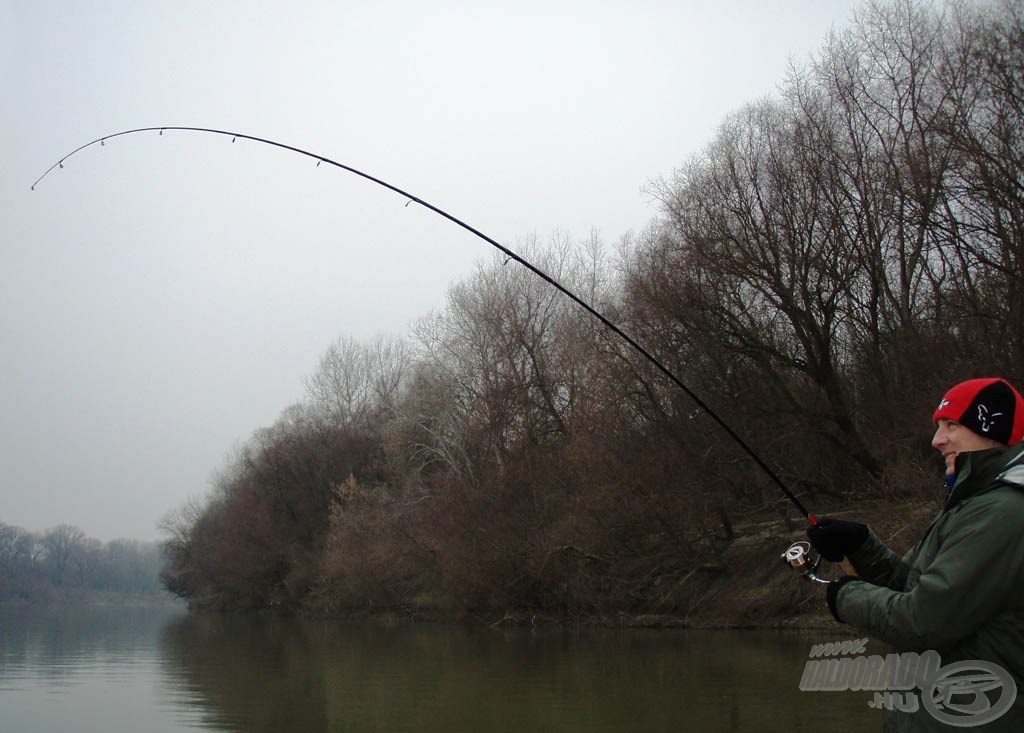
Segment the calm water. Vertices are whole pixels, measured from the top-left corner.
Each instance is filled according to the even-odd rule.
[[[798,683],[812,643],[841,639],[769,632],[587,631],[470,628],[420,625],[368,625],[252,617],[189,615],[176,609],[17,607],[0,607],[0,732],[16,733],[64,731],[116,733],[202,731],[275,732],[368,731],[586,731],[767,731],[878,730],[880,714],[868,708],[869,693],[799,692]]]

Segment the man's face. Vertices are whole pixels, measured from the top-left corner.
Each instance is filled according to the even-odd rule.
[[[949,419],[939,419],[932,442],[932,446],[941,453],[945,461],[947,475],[954,474],[956,457],[959,453],[986,449],[999,445],[996,441],[984,437],[961,425]]]

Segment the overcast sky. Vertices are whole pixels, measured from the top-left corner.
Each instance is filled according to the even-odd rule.
[[[38,531],[66,522],[99,539],[159,537],[155,524],[168,511],[209,491],[211,475],[236,447],[304,396],[303,381],[331,341],[343,334],[365,341],[378,334],[406,335],[413,321],[444,305],[447,288],[493,254],[487,245],[430,212],[350,174],[277,149],[218,136],[174,132],[124,136],[76,154],[31,193],[30,184],[56,161],[89,140],[136,127],[182,125],[220,128],[278,140],[360,168],[450,212],[507,245],[560,232],[582,240],[595,229],[609,246],[659,213],[640,190],[699,151],[730,111],[777,90],[791,60],[803,60],[819,48],[830,28],[849,24],[853,0],[632,0],[628,2],[453,2],[209,2],[0,0],[0,235],[0,521]]]

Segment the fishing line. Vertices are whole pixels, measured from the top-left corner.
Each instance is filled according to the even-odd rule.
[[[31,186],[31,191],[56,168],[64,168],[65,161],[82,151],[97,144],[104,146],[107,140],[138,133],[176,131],[207,133],[230,137],[233,143],[240,138],[293,152],[317,161],[317,166],[325,163],[351,173],[394,192],[407,199],[406,204],[416,203],[448,220],[486,242],[542,279],[577,304],[644,357],[692,400],[698,407],[690,416],[696,416],[702,411],[712,418],[769,477],[811,524],[815,524],[815,519],[779,477],[751,447],[709,406],[677,376],[635,340],[593,307],[552,277],[516,253],[480,231],[436,206],[390,183],[350,166],[312,152],[280,142],[242,133],[210,128],[185,126],[164,126],[131,129],[107,135],[84,144],[67,154],[45,171]]]

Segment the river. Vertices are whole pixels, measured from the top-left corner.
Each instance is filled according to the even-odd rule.
[[[179,607],[65,607],[0,605],[0,730],[9,733],[68,731],[105,733],[207,731],[267,732],[458,731],[579,731],[587,733],[657,731],[767,731],[878,730],[882,722],[867,692],[800,692],[798,686],[812,643],[843,640],[790,632],[491,628],[417,624],[348,623],[332,620],[189,614]]]

